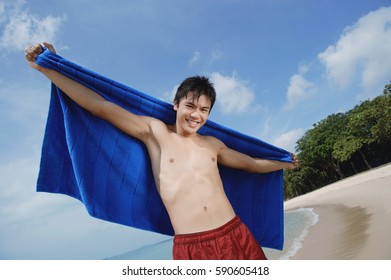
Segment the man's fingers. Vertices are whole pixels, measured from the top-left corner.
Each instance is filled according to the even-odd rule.
[[[35,45],[28,47],[25,51],[25,56],[28,61],[34,61],[37,57],[39,55],[43,52],[43,47],[39,44],[35,44]],[[54,48],[53,45],[46,42],[43,42],[43,45],[50,51],[54,53],[56,53]]]
[[[26,50],[25,56],[28,61],[34,61],[36,59],[37,55],[33,50]]]
[[[53,45],[49,43],[45,42],[43,42],[43,45],[49,50],[54,53],[56,53],[56,52]]]
[[[30,54],[26,52],[25,55],[25,56],[28,61],[32,61],[34,59]]]
[[[290,154],[292,159],[292,163],[294,167],[297,167],[299,165],[299,161],[297,157],[294,153],[291,152]]]
[[[35,59],[41,52],[42,54],[43,49],[42,48],[39,44],[35,44],[35,45],[28,47],[25,52],[26,56],[26,58],[33,59]]]

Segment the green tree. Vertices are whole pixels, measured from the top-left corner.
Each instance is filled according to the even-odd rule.
[[[341,161],[337,159],[333,156],[333,152],[335,143],[340,140],[342,136],[341,132],[346,129],[347,121],[346,114],[341,113],[331,115],[314,125],[312,129],[308,130],[302,138],[297,141],[297,150],[300,154],[301,157],[305,158],[306,162],[315,169],[326,170],[333,170],[336,174],[338,179],[345,178],[340,166]]]
[[[300,166],[294,170],[286,172],[284,177],[285,187],[284,193],[286,199],[294,197],[316,189],[345,177],[347,175],[363,170],[365,165],[368,168],[391,161],[391,112],[391,84],[387,84],[384,89],[383,94],[371,100],[365,101],[346,113],[333,114],[317,123],[297,141],[296,148],[300,162]]]
[[[343,137],[336,142],[334,146],[333,156],[342,162],[350,160],[355,153],[359,153],[368,168],[371,168],[371,165],[367,159],[363,151],[363,147],[368,147],[375,143],[385,143],[391,141],[391,95],[390,93],[391,85],[386,85],[383,95],[377,97],[370,101],[368,100],[363,102],[347,113],[347,126],[345,131],[343,131]]]

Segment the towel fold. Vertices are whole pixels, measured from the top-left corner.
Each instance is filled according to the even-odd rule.
[[[37,191],[66,194],[81,201],[91,216],[108,221],[168,235],[174,234],[168,215],[156,189],[148,153],[143,143],[125,134],[107,122],[94,116],[73,102],[54,85],[52,85],[48,117],[42,148],[40,168],[37,184]],[[283,172],[279,171],[265,174],[252,174],[242,171],[219,166],[225,191],[236,213],[247,225],[262,246],[278,249],[283,248]],[[67,60],[49,51],[45,50],[37,59],[37,64],[60,72],[97,92],[107,99],[136,114],[155,117],[169,124],[175,123],[175,112],[172,105],[93,72]],[[290,154],[286,151],[208,120],[206,124],[199,130],[200,134],[213,136],[221,140],[229,147],[254,157],[291,162]]]

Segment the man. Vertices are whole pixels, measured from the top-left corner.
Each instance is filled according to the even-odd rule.
[[[174,109],[176,113],[176,122],[172,125],[168,125],[155,118],[136,115],[113,103],[106,100],[97,93],[55,71],[38,66],[35,62],[36,57],[43,51],[39,44],[26,49],[26,59],[31,66],[42,73],[76,103],[93,114],[109,122],[131,136],[136,138],[144,143],[150,156],[154,178],[161,198],[166,208],[175,232],[173,252],[173,259],[267,259],[261,248],[247,228],[236,215],[224,191],[218,168],[218,164],[251,172],[265,173],[283,169],[293,169],[299,163],[293,153],[291,163],[252,158],[229,148],[218,139],[208,136],[201,136],[197,132],[205,123],[214,104],[216,96],[213,86],[206,77],[192,77],[185,80],[179,87],[174,100]],[[56,52],[51,44],[43,43],[50,51]]]

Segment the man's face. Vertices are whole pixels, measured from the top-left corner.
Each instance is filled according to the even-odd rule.
[[[205,95],[201,95],[198,100],[193,98],[193,94],[189,93],[186,98],[182,98],[179,103],[174,101],[174,109],[177,113],[176,125],[177,133],[184,136],[188,136],[197,132],[199,128],[203,126],[207,120],[211,107],[211,102],[210,98]]]

